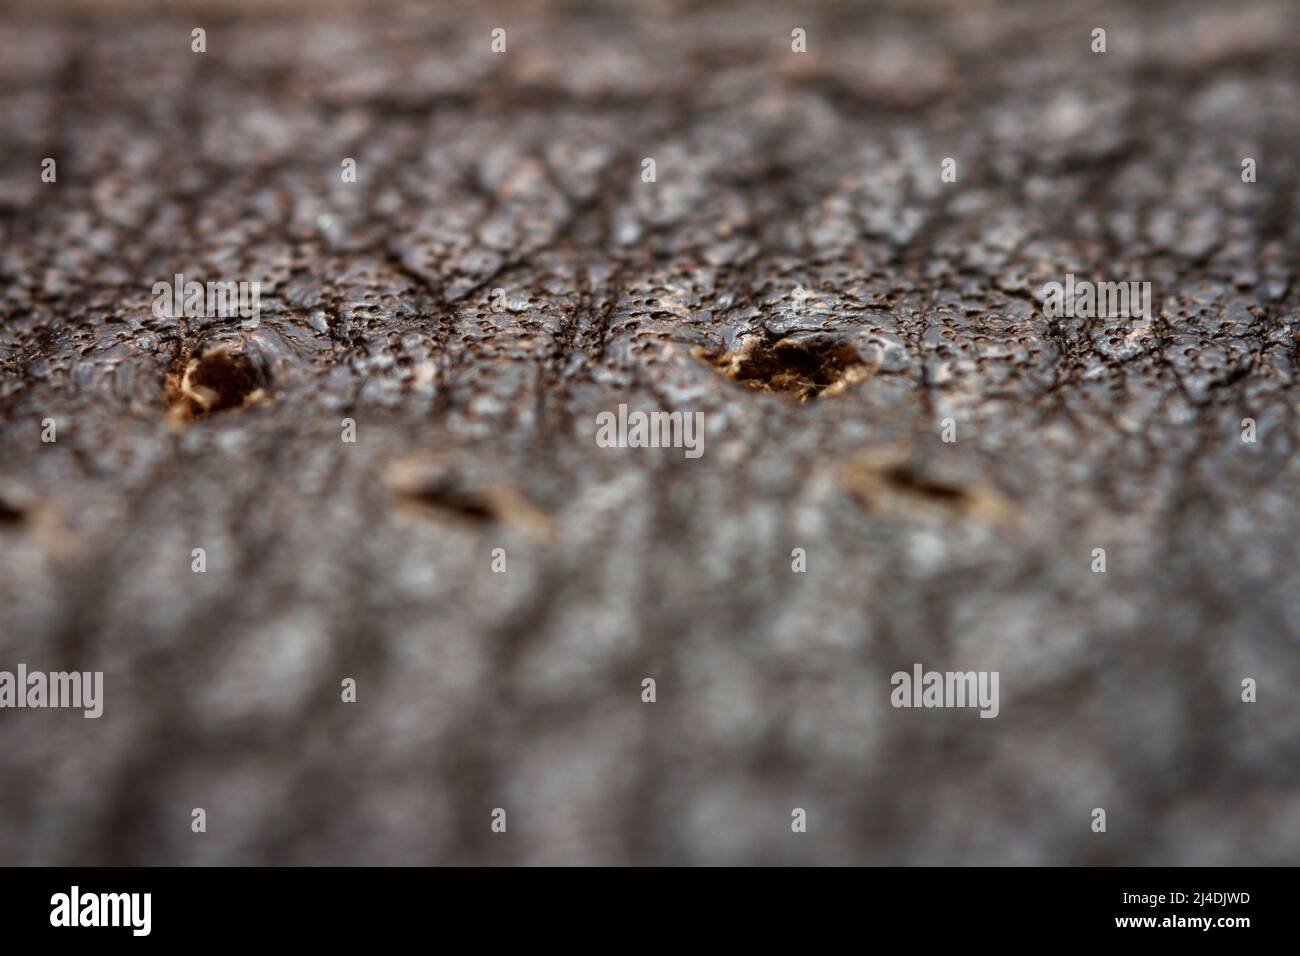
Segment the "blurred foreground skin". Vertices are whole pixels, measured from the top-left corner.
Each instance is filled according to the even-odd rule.
[[[0,29],[0,669],[103,674],[100,718],[69,708],[0,708],[0,864],[525,863],[1288,864],[1300,860],[1300,527],[1295,450],[1300,32],[1290,2],[780,7],[307,5],[12,5]],[[1045,284],[1151,283],[1150,315],[1046,317]],[[256,315],[186,305],[156,316],[155,283],[259,283]],[[596,436],[621,407],[667,426],[661,445]],[[891,703],[891,675],[915,671],[908,707]]]

